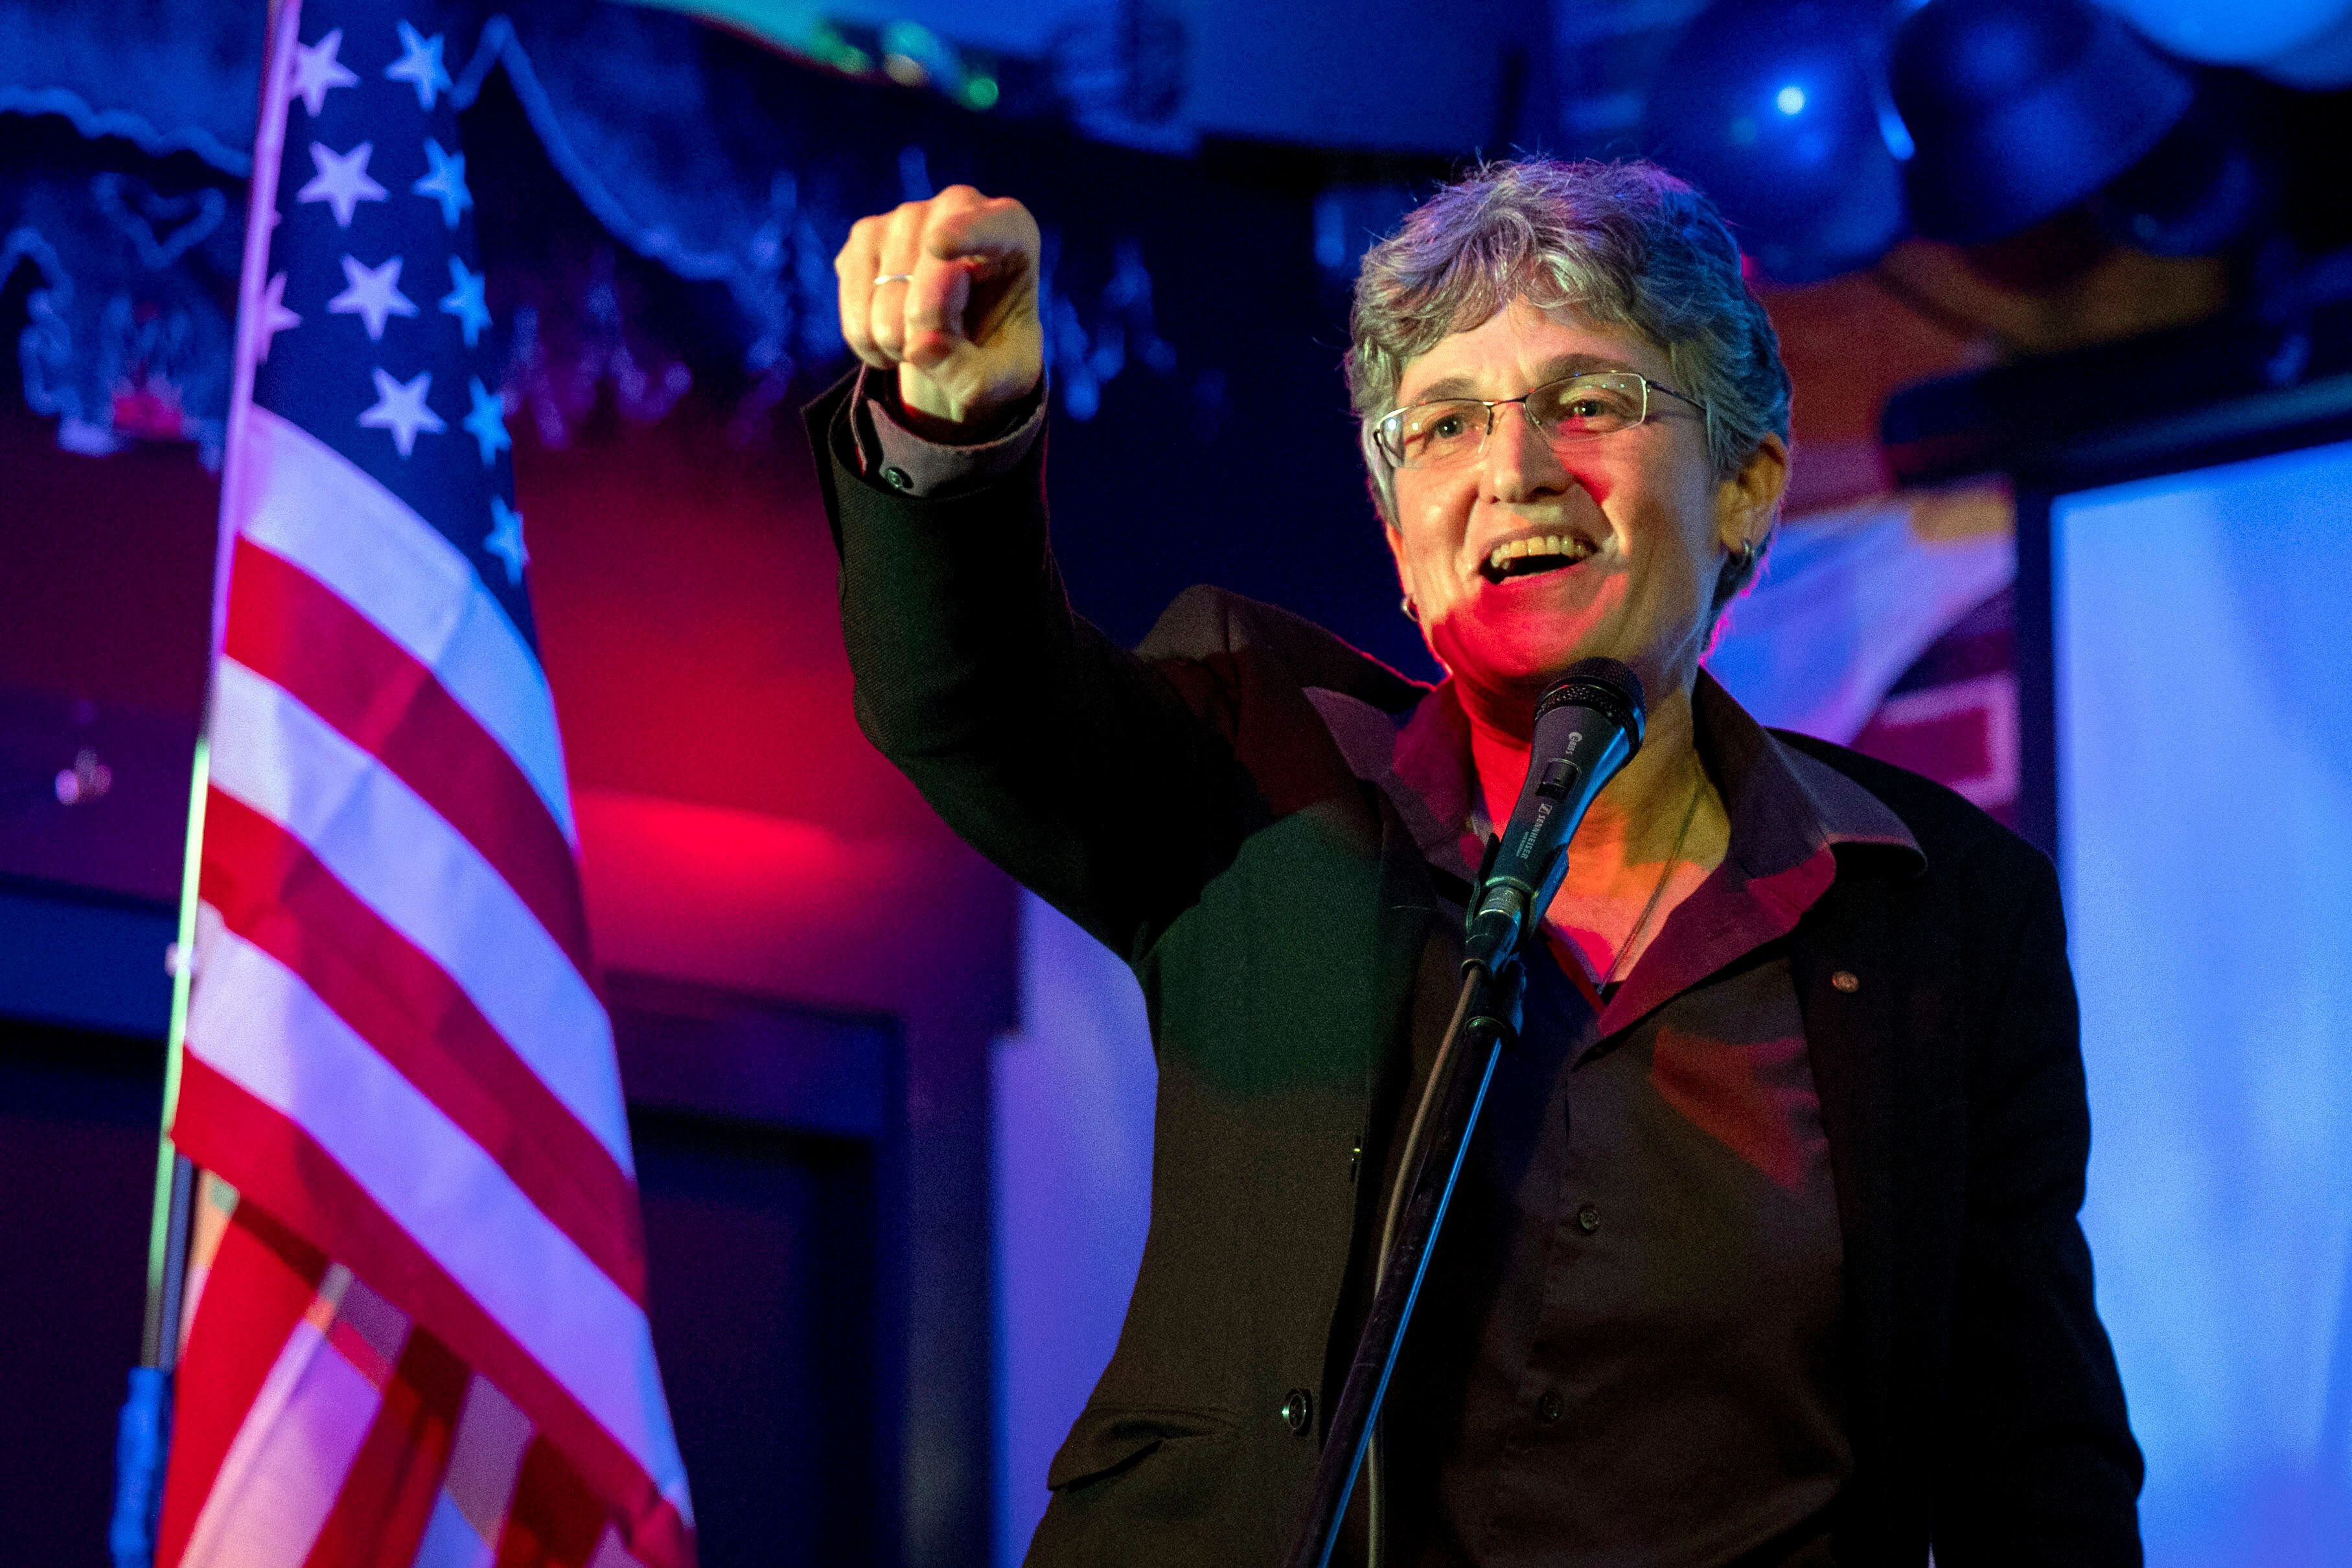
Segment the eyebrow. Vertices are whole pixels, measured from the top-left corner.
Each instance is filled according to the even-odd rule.
[[[1539,386],[1576,374],[1597,371],[1641,374],[1631,363],[1607,355],[1579,353],[1561,355],[1544,363],[1531,386]],[[1422,390],[1410,401],[1413,403],[1476,395],[1476,379],[1465,372],[1438,379]]]

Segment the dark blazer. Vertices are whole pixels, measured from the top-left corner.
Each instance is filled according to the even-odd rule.
[[[842,564],[843,623],[861,726],[961,835],[1130,963],[1146,996],[1159,1065],[1153,1198],[1145,1253],[1117,1352],[1046,1477],[1055,1494],[1029,1552],[1034,1564],[1275,1564],[1289,1546],[1353,1337],[1352,1284],[1374,1236],[1399,1107],[1418,1092],[1454,996],[1460,933],[1397,803],[1352,770],[1307,691],[1318,687],[1402,714],[1424,689],[1297,616],[1208,588],[1182,595],[1134,653],[1070,613],[1046,541],[1043,441],[1009,474],[955,499],[913,499],[860,477],[843,386],[808,410]],[[1843,845],[1836,879],[1791,935],[1791,961],[1838,1192],[1847,1298],[1847,1394],[1856,1471],[1841,1501],[1837,1561],[1952,1567],[2137,1563],[2135,1499],[2141,1473],[2077,1222],[2090,1131],[2057,889],[2049,862],[1948,790],[1832,745],[1782,736],[1864,785],[1906,821],[1926,858]],[[1314,1417],[1293,1430],[1301,1392]]]

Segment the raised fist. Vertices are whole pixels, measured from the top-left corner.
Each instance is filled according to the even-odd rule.
[[[987,197],[968,185],[953,185],[933,197],[857,221],[835,260],[842,328],[846,343],[865,363],[898,374],[900,401],[908,410],[950,426],[972,426],[1031,392],[1043,374],[1043,340],[1037,293],[1042,239],[1034,217],[1014,199]]]

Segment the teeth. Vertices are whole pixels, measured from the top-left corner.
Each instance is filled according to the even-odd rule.
[[[1490,570],[1499,571],[1506,562],[1524,556],[1534,554],[1573,556],[1581,559],[1591,552],[1581,542],[1565,533],[1510,541],[1496,546],[1490,555],[1487,565]]]

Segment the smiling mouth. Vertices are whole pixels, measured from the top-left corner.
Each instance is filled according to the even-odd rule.
[[[1593,547],[1572,536],[1559,534],[1512,541],[1496,547],[1478,569],[1489,583],[1497,584],[1512,579],[1562,570],[1588,559],[1594,553]]]

